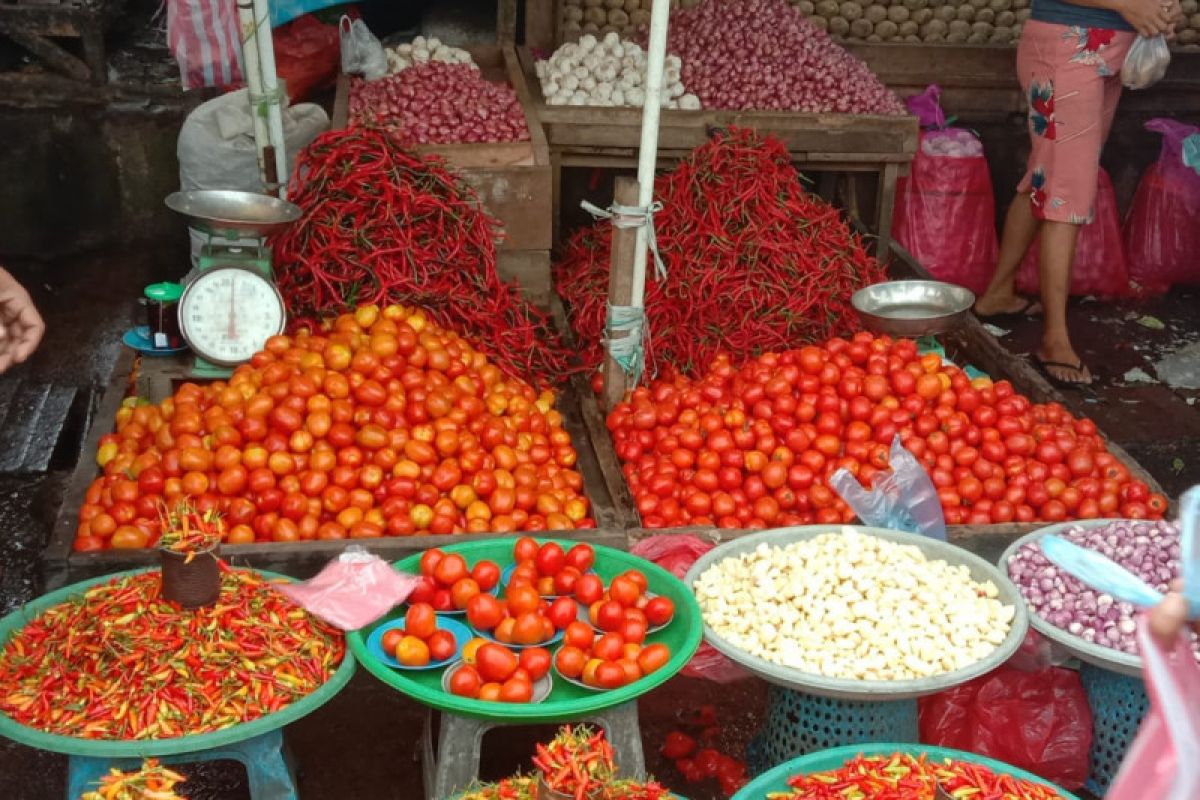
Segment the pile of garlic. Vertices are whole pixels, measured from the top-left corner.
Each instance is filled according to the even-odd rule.
[[[389,74],[395,74],[413,65],[434,62],[438,63],[475,65],[469,51],[449,46],[435,37],[416,36],[411,43],[385,48],[388,64]]]
[[[975,583],[966,567],[929,559],[915,546],[897,544],[848,529],[779,547],[761,543],[755,550],[715,563],[695,580],[694,590],[706,624],[732,645],[768,662],[831,678],[886,681],[925,678],[964,668],[988,656],[1007,638],[1016,609],[999,601],[997,587],[990,582]]]
[[[548,60],[536,62],[536,72],[548,105],[600,106],[641,106],[645,100],[646,54],[637,44],[622,41],[616,33],[610,32],[600,41],[590,34],[582,36],[577,43],[567,43],[558,48]],[[666,108],[699,109],[701,104],[696,96],[686,92],[681,79],[681,62],[678,57],[669,55],[665,59],[661,105]]]

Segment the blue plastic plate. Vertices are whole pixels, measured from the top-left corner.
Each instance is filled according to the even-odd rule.
[[[372,632],[367,641],[367,647],[373,656],[394,669],[407,670],[431,670],[441,668],[458,660],[463,649],[473,636],[466,625],[453,619],[443,617],[438,619],[438,629],[448,631],[455,637],[456,647],[454,655],[441,661],[433,661],[423,666],[404,666],[395,659],[394,654],[386,652],[382,646],[382,639],[387,632],[394,629],[404,629],[404,618],[399,618],[378,627]]]

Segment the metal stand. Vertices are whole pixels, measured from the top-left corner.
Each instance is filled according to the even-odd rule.
[[[442,711],[436,755],[434,751],[433,713],[432,709],[427,712],[421,745],[423,783],[427,800],[452,800],[478,780],[482,740],[485,732],[498,727],[508,727],[506,723],[468,718]],[[644,758],[638,721],[637,704],[633,701],[598,713],[587,719],[603,728],[613,748],[616,762],[622,775],[641,780],[645,775]]]
[[[195,753],[158,757],[163,764],[182,764],[220,760],[237,760],[247,769],[251,800],[298,800],[298,794],[291,764],[284,747],[282,731],[277,729],[257,737]],[[113,768],[129,771],[141,769],[141,759],[122,758],[118,759],[72,755],[69,759],[69,770],[67,800],[75,800],[91,788]]]

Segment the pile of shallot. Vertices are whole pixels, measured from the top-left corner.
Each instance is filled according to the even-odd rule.
[[[1137,655],[1135,607],[1091,588],[1073,576],[1062,571],[1046,558],[1039,544],[1035,541],[1022,546],[1008,561],[1008,573],[1033,612],[1047,622],[1087,642]],[[1181,548],[1179,526],[1168,522],[1122,520],[1097,527],[1073,526],[1057,535],[1071,542],[1099,553],[1125,568],[1161,592],[1166,592],[1172,580],[1179,576]]]
[[[547,104],[585,106],[642,106],[645,98],[644,90],[647,67],[646,53],[634,42],[622,42],[616,33],[610,32],[601,41],[589,34],[581,37],[578,43],[567,43],[558,48],[548,60],[536,62],[536,72]],[[667,55],[664,65],[661,107],[699,110],[701,101],[693,94],[688,94],[681,80],[681,62],[677,56]]]
[[[905,114],[903,103],[863,63],[832,41],[827,33],[816,28],[785,0],[708,0],[696,8],[680,10],[672,15],[667,50],[682,57],[682,80],[706,108],[749,110],[782,110],[868,114]]]
[[[506,84],[488,82],[476,67],[462,64],[429,63],[410,67],[398,73],[370,82],[355,78],[350,89],[349,114],[351,125],[373,124],[396,132],[405,140],[414,144],[474,143],[529,140],[529,132],[524,113],[514,90]]]

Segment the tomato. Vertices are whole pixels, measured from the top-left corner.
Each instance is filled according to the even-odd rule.
[[[534,560],[539,575],[553,577],[559,573],[565,565],[565,554],[561,546],[555,542],[549,542],[541,546]]]
[[[551,664],[551,655],[547,649],[539,647],[523,649],[519,657],[519,667],[527,672],[531,680],[537,682],[549,672]]]
[[[575,597],[579,602],[589,606],[601,599],[604,593],[603,581],[597,575],[591,574],[585,574],[578,579],[575,585]]]
[[[641,587],[629,577],[622,575],[613,579],[609,587],[609,596],[615,602],[627,607],[635,605],[641,593]]]
[[[474,654],[476,667],[484,680],[490,682],[502,682],[507,680],[518,667],[518,659],[512,651],[502,645],[493,643],[485,643],[478,646]]]
[[[433,576],[441,586],[451,587],[460,580],[467,577],[469,573],[467,569],[465,559],[459,554],[447,554],[438,560],[433,572]]]
[[[640,644],[645,640],[648,628],[646,621],[641,619],[626,617],[617,631],[626,642]]]
[[[391,628],[385,632],[381,640],[381,646],[384,651],[388,653],[395,653],[396,648],[400,641],[405,635],[403,629],[397,628]]]
[[[427,640],[431,660],[439,662],[449,660],[457,653],[457,643],[452,633],[445,630],[436,630]]]
[[[619,630],[625,619],[625,607],[614,599],[601,603],[597,611],[595,622],[596,627],[603,631],[611,632]]]
[[[671,652],[665,644],[656,643],[647,646],[641,650],[637,658],[637,663],[643,675],[649,675],[660,669],[667,664],[671,656]]]
[[[558,597],[546,612],[546,618],[550,620],[556,630],[564,630],[572,623],[577,621],[578,608],[574,600],[567,597]]]
[[[534,587],[527,585],[515,585],[510,584],[505,591],[505,596],[508,612],[514,617],[522,614],[534,612],[538,609],[541,601],[541,596]]]
[[[465,664],[453,671],[449,681],[449,690],[453,695],[475,699],[479,697],[483,682],[477,670],[469,664]]]
[[[607,661],[614,661],[622,657],[626,643],[620,635],[615,633],[606,633],[597,639],[592,646],[592,654],[597,658]]]
[[[595,630],[589,625],[581,621],[576,621],[569,624],[564,631],[564,636],[563,640],[566,645],[575,647],[584,650],[589,650],[595,639]]]
[[[437,628],[437,617],[434,609],[430,604],[419,603],[410,606],[405,616],[405,629],[408,634],[424,640],[429,638]]]
[[[501,692],[503,687],[500,683],[494,682],[489,682],[482,685],[479,691],[478,699],[483,701],[496,702],[500,701]]]
[[[565,677],[573,679],[579,679],[589,658],[583,650],[575,646],[567,645],[558,650],[554,657],[555,668]]]
[[[670,622],[674,615],[675,610],[673,601],[664,596],[657,596],[649,600],[644,610],[647,620],[651,626],[656,627],[667,624]]]
[[[397,645],[395,653],[396,660],[403,666],[412,667],[427,666],[430,662],[430,649],[425,641],[412,635],[405,635]]]
[[[444,551],[434,548],[425,551],[422,555],[419,562],[419,569],[421,574],[432,577],[437,566],[444,556]]]
[[[533,561],[536,557],[540,549],[537,541],[530,537],[521,537],[516,542],[514,548],[514,561],[518,563]]]
[[[596,667],[594,675],[595,685],[601,688],[608,689],[613,689],[618,688],[627,682],[625,671],[620,665],[612,661],[604,661]]]
[[[109,540],[109,546],[115,549],[141,549],[148,546],[149,536],[146,532],[133,525],[121,525],[113,531]]]
[[[470,600],[481,593],[481,589],[478,583],[473,579],[469,577],[464,577],[455,582],[451,589],[451,597],[454,607],[459,610],[466,609]]]
[[[580,573],[585,573],[593,566],[595,558],[594,548],[589,544],[585,543],[581,543],[573,546],[568,550],[565,556],[565,566],[574,568]]]

